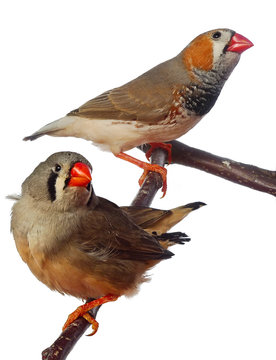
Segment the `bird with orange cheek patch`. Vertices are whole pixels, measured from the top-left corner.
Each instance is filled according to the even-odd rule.
[[[166,193],[166,169],[160,166],[143,162],[128,155],[123,152],[140,145],[148,143],[153,146],[147,154],[147,159],[151,154],[152,148],[161,147],[168,149],[169,154],[168,158],[170,163],[170,151],[171,145],[164,143],[180,137],[197,124],[204,115],[208,113],[215,103],[225,82],[239,61],[242,52],[253,46],[252,42],[243,36],[230,29],[216,29],[202,34],[197,37],[182,51],[175,57],[158,65],[142,75],[120,87],[109,90],[87,102],[64,117],[48,124],[40,129],[30,136],[25,137],[24,140],[33,140],[43,135],[80,137],[91,141],[105,150],[111,151],[115,156],[133,163],[145,170],[139,181],[140,186],[142,184],[148,171],[155,171],[160,173],[163,179],[163,193]]]
[[[82,155],[72,152],[60,152],[52,155],[36,167],[32,173],[22,184],[22,193],[13,207],[12,212],[11,228],[19,254],[36,277],[51,289],[83,299],[98,298],[81,306],[70,315],[64,327],[69,326],[78,316],[84,316],[92,325],[95,334],[99,324],[86,312],[94,307],[116,299],[122,295],[131,295],[137,292],[140,284],[148,279],[145,275],[148,270],[161,261],[172,257],[173,253],[166,249],[171,245],[182,244],[190,240],[186,234],[179,232],[167,233],[168,230],[192,211],[201,207],[204,203],[196,202],[170,210],[161,210],[143,207],[119,207],[106,199],[96,196],[91,183],[91,165]]]

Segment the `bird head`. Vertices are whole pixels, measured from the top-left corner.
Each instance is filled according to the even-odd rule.
[[[245,50],[253,46],[252,42],[243,36],[230,29],[216,29],[202,34],[195,38],[177,57],[178,64],[182,67],[182,78],[182,82],[184,85],[180,94],[184,100],[183,106],[191,113],[200,116],[206,115],[211,109],[215,103],[226,81],[235,67],[238,63],[241,55]]]
[[[202,34],[197,37],[183,50],[181,54],[184,65],[190,75],[190,77],[195,79],[203,72],[207,73],[211,71],[216,73],[225,80],[227,79],[238,62],[242,53],[243,52],[253,46],[252,42],[243,36],[230,29],[215,29]]]
[[[86,206],[93,195],[93,189],[91,183],[92,178],[91,176],[92,166],[82,155],[71,152],[59,152],[50,156],[43,162],[38,165],[30,176],[26,179],[22,185],[22,195],[30,195],[34,200],[39,201],[46,206],[52,206],[58,210],[64,211],[72,209],[76,207]]]

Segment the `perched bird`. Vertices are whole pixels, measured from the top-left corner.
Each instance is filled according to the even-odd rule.
[[[181,232],[162,234],[193,210],[202,207],[203,203],[198,202],[167,211],[142,207],[119,207],[106,199],[96,196],[91,183],[91,165],[82,155],[71,152],[60,152],[52,155],[45,161],[39,164],[32,173],[22,184],[22,193],[18,198],[12,209],[11,230],[13,234],[18,252],[36,277],[51,289],[83,299],[98,298],[93,301],[81,306],[69,316],[66,327],[79,316],[83,316],[91,323],[95,333],[98,326],[97,322],[86,312],[92,308],[109,301],[113,301],[122,295],[131,295],[135,293],[142,282],[146,281],[145,272],[160,261],[171,257],[173,253],[167,250],[168,246],[189,241],[188,236]]]
[[[24,140],[33,140],[43,135],[60,136],[72,136],[90,140],[105,150],[111,151],[115,156],[133,163],[145,170],[139,181],[141,186],[148,171],[155,171],[160,173],[163,179],[163,193],[166,193],[166,169],[160,166],[143,162],[128,155],[123,152],[148,142],[153,147],[165,147],[170,153],[170,144],[163,144],[183,135],[198,123],[204,115],[208,113],[215,103],[225,82],[239,61],[242,52],[253,46],[252,42],[243,36],[230,29],[215,29],[202,34],[197,37],[175,57],[158,65],[142,75],[120,87],[109,90],[87,102],[77,109],[72,111],[62,118],[46,125],[30,136],[25,137]],[[152,153],[150,149],[147,158]]]

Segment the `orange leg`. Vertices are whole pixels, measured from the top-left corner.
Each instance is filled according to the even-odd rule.
[[[111,301],[116,301],[119,297],[114,295],[109,294],[100,298],[87,303],[78,307],[74,312],[69,315],[67,320],[63,327],[63,331],[73,322],[78,318],[82,316],[89,322],[92,324],[93,333],[89,335],[94,335],[97,331],[99,326],[97,321],[87,312],[95,307]]]
[[[171,164],[172,162],[172,156],[171,152],[172,144],[166,143],[149,143],[150,147],[151,146],[149,150],[147,151],[146,156],[149,161],[154,149],[159,148],[165,149],[168,153],[168,164]]]
[[[166,182],[167,171],[165,168],[160,166],[156,164],[150,164],[139,160],[131,156],[121,152],[115,156],[117,157],[132,163],[138,166],[143,169],[144,169],[144,173],[142,175],[139,180],[139,184],[140,186],[144,183],[145,178],[149,171],[153,171],[158,173],[161,175],[163,182],[162,193],[163,191],[163,197],[165,196],[167,188],[167,180]]]

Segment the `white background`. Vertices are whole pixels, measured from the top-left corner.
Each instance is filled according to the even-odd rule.
[[[20,192],[20,185],[37,164],[55,151],[70,150],[80,152],[90,160],[94,167],[93,182],[96,193],[122,205],[130,204],[138,189],[137,181],[141,173],[140,169],[96,148],[84,140],[44,137],[34,142],[23,142],[22,138],[49,122],[58,118],[104,91],[127,82],[155,65],[176,55],[196,36],[204,31],[220,27],[230,27],[248,38],[256,45],[243,54],[240,62],[228,81],[214,108],[193,130],[180,139],[187,144],[216,154],[271,170],[275,169],[275,57],[275,13],[273,1],[252,2],[199,0],[194,2],[178,1],[53,1],[9,0],[1,7],[1,120],[2,126],[0,170],[2,223],[1,229],[1,352],[5,359],[39,359],[41,351],[56,339],[68,314],[80,304],[79,300],[52,292],[33,276],[16,251],[9,229],[11,201],[4,199],[7,194]],[[98,334],[92,338],[83,337],[69,356],[70,360],[111,358],[123,360],[144,358],[200,360],[205,359],[275,359],[276,355],[276,261],[275,198],[190,168],[173,165],[168,168],[168,195],[161,201],[159,193],[152,206],[162,208],[169,208],[195,201],[207,202],[207,206],[193,213],[174,230],[185,230],[193,239],[188,245],[173,248],[176,256],[152,269],[152,282],[142,285],[139,295],[130,299],[121,298],[115,303],[103,305],[98,315],[100,326]],[[129,153],[144,160],[144,155],[136,149]]]

